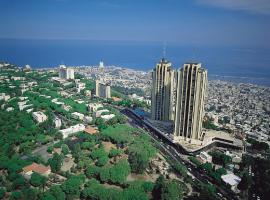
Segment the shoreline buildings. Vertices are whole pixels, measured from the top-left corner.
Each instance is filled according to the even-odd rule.
[[[163,58],[156,66],[152,73],[153,82],[152,85],[152,95],[151,116],[152,120],[167,121],[174,121],[173,140],[179,144],[182,139],[190,143],[199,143],[202,138],[202,124],[204,109],[204,101],[207,82],[207,71],[201,67],[201,63],[186,63],[182,68],[175,72],[171,67],[171,63],[167,61]]]

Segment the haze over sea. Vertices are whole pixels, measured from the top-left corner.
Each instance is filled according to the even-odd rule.
[[[159,42],[141,42],[119,41],[102,41],[80,40],[56,40],[22,39],[0,39],[0,61],[6,61],[21,66],[28,64],[33,68],[55,67],[62,63],[68,66],[92,65],[98,65],[99,61],[104,61],[105,65],[112,65],[146,71],[151,70],[163,56],[163,43]],[[166,54],[166,59],[172,62],[173,68],[178,68],[186,62],[202,62],[204,67],[208,69],[209,76],[227,80],[231,80],[239,82],[245,82],[270,86],[270,66],[267,64],[270,63],[270,49],[254,47],[252,48],[232,46],[191,46],[167,43]]]

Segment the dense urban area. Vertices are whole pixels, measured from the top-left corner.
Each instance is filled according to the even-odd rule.
[[[175,200],[182,199],[191,200],[200,199],[204,200],[227,199],[268,199],[270,192],[269,130],[270,120],[270,88],[266,87],[215,80],[209,80],[204,105],[205,111],[202,124],[205,135],[215,135],[201,149],[188,152],[184,151],[170,140],[170,134],[155,129],[148,119],[151,108],[151,73],[116,67],[105,67],[101,62],[99,66],[67,68],[63,65],[57,68],[33,70],[29,65],[22,68],[6,63],[0,63],[0,199],[21,199],[62,200],[66,199],[129,200],[159,199],[166,200]],[[226,143],[214,143],[217,134],[224,135],[221,140],[232,141],[230,145]]]

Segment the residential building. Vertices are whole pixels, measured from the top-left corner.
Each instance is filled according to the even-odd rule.
[[[33,163],[32,164],[27,166],[22,169],[22,174],[25,176],[30,178],[32,174],[33,172],[34,174],[34,172],[44,176],[48,176],[51,172],[51,171],[50,167],[47,167],[41,164]]]
[[[94,116],[97,118],[101,116],[103,112],[104,113],[109,113],[109,110],[105,109],[101,110],[98,110],[94,112]]]
[[[78,113],[79,112],[74,112],[70,114],[72,115],[71,116],[75,119],[83,120],[84,118],[84,114]]]
[[[0,100],[8,101],[10,99],[10,95],[6,95],[5,93],[0,93]]]
[[[47,120],[47,117],[43,112],[39,111],[37,112],[33,112],[32,115],[35,120],[39,123],[41,123]]]
[[[115,117],[115,115],[113,114],[110,114],[106,115],[101,115],[100,117],[105,121],[107,121]]]
[[[171,120],[173,119],[172,112],[172,105],[171,101],[172,99],[171,95],[172,95],[171,91],[172,83],[171,84],[173,74],[174,74],[172,69],[171,68],[171,63],[163,58],[156,66],[152,73],[152,99],[151,118],[154,120],[159,120],[166,121]]]
[[[212,156],[207,153],[208,152],[203,151],[201,152],[200,153],[198,156],[200,159],[201,161],[202,159],[203,163],[209,162],[207,163],[212,163]]]
[[[76,84],[77,93],[80,93],[81,90],[85,89],[85,83],[79,82],[78,82]]]
[[[232,173],[229,174],[223,175],[222,174],[221,178],[226,184],[230,186],[230,187],[233,191],[237,191],[237,185],[240,183],[241,179],[241,178]]]
[[[59,68],[59,78],[64,79],[68,79],[66,80],[70,79],[74,79],[75,75],[74,77],[74,70],[73,68],[69,68],[64,65],[60,65]]]
[[[55,128],[60,128],[62,124],[61,121],[61,119],[57,117],[54,119]]]
[[[174,140],[177,142],[182,139],[191,143],[193,142],[196,143],[202,139],[202,123],[204,111],[204,103],[205,93],[207,85],[207,71],[201,67],[201,63],[188,63],[183,65],[183,68],[177,71],[177,87],[176,110],[176,114],[174,130]]]
[[[88,106],[88,110],[91,112],[96,112],[98,109],[103,107],[103,105],[102,104],[94,103],[90,103]]]
[[[97,97],[106,98],[111,98],[111,90],[110,85],[103,83],[100,82],[100,80],[96,80],[96,95]]]
[[[64,129],[60,130],[60,134],[61,132],[63,136],[63,138],[67,138],[69,135],[80,132],[80,131],[84,131],[85,127],[83,124],[79,124],[72,126],[66,129]]]

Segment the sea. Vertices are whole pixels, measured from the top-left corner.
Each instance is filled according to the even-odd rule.
[[[157,62],[163,57],[172,62],[173,68],[177,69],[187,62],[201,62],[203,67],[207,69],[210,79],[219,79],[242,83],[249,83],[267,86],[270,86],[270,48],[262,47],[250,47],[228,46],[184,45],[171,43],[155,42],[119,41],[105,41],[83,40],[43,39],[0,39],[0,61],[9,62],[21,67],[28,64],[33,68],[42,68],[55,67],[61,64],[69,66],[96,66],[100,61],[104,62],[105,66],[116,66],[135,69],[137,70],[148,71],[154,68]]]

